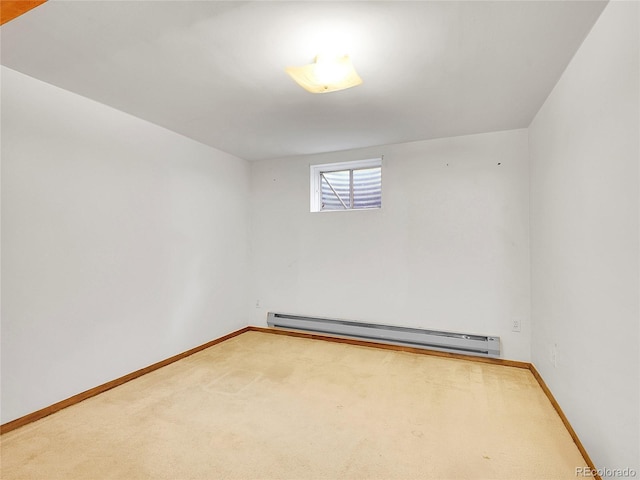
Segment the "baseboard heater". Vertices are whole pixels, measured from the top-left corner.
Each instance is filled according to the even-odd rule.
[[[278,327],[316,333],[332,334],[391,344],[471,355],[490,357],[500,357],[500,338],[495,336],[488,336],[421,329],[323,318],[269,312],[267,324],[271,327]]]

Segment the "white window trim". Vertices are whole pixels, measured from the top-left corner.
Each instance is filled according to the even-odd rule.
[[[353,169],[358,169],[378,167],[382,167],[382,157],[370,159],[342,162],[322,164],[310,165],[310,212],[345,211],[378,210],[374,208],[362,209],[328,210],[322,210],[321,205],[321,173]]]

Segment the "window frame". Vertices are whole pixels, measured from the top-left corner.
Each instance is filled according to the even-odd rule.
[[[353,211],[378,210],[382,208],[382,183],[381,186],[381,207],[333,209],[329,210],[322,209],[322,186],[321,173],[349,170],[355,170],[380,167],[382,175],[382,166],[383,156],[375,158],[361,160],[340,162],[310,165],[310,211],[315,213],[318,212],[336,212]],[[350,196],[354,195],[351,187],[350,192]]]

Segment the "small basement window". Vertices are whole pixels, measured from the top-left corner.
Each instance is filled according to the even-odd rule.
[[[366,160],[317,165],[311,165],[310,169],[311,179],[311,212],[381,208],[382,193],[381,188],[381,172],[382,158]]]

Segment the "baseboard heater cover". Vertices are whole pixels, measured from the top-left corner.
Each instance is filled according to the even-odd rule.
[[[421,329],[369,323],[269,312],[267,322],[270,327],[277,327],[317,333],[332,334],[391,344],[471,355],[490,357],[500,357],[500,338],[496,336],[488,336]]]

